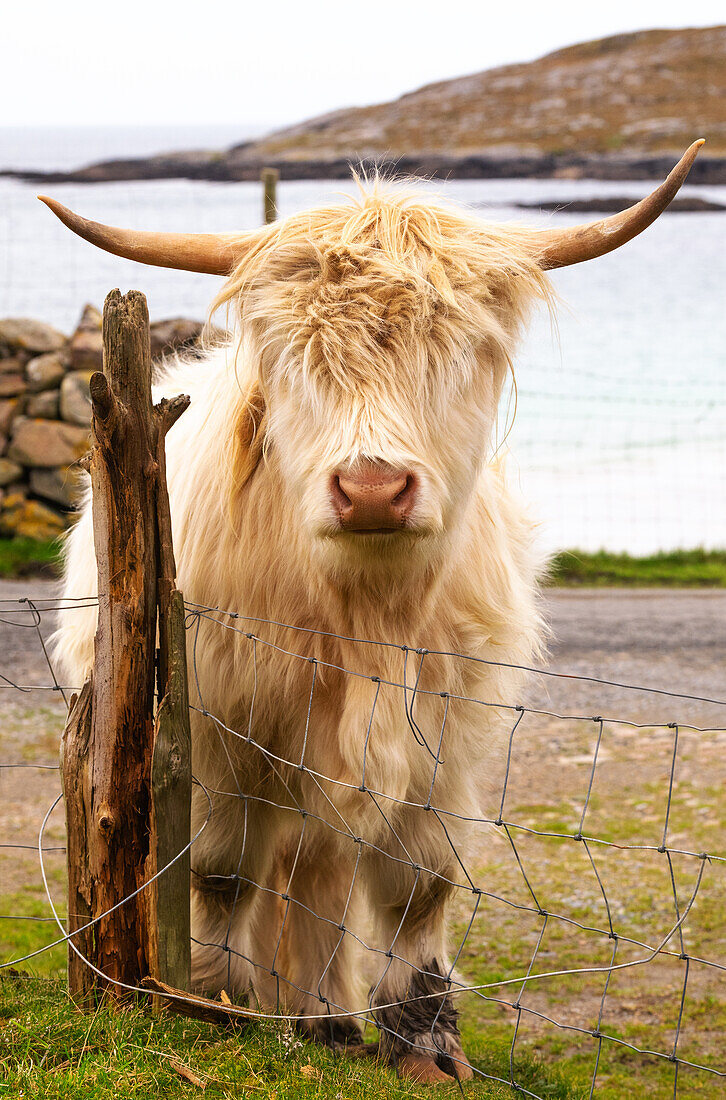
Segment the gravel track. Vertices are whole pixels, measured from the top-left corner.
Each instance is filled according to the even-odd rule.
[[[624,589],[550,589],[545,594],[546,613],[552,629],[549,661],[543,666],[549,670],[649,686],[715,699],[726,699],[726,590]],[[11,679],[28,683],[48,683],[48,669],[35,630],[12,628],[17,615],[0,622],[0,672]],[[530,698],[533,706],[548,701],[557,708],[592,714],[626,698],[620,690],[571,680],[557,681],[541,679]],[[57,582],[36,580],[1,580],[0,600],[34,599],[41,607],[57,593]],[[681,705],[648,694],[649,719],[670,722],[676,709],[680,719],[686,721]],[[721,710],[689,702],[685,708],[697,724],[717,717]],[[627,717],[643,716],[645,701],[640,692],[633,706],[626,703]],[[45,637],[53,630],[52,614],[43,617],[42,630]]]

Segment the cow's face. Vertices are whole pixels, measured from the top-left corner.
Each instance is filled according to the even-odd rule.
[[[266,410],[265,454],[282,484],[291,518],[333,563],[346,561],[374,567],[427,562],[444,552],[464,520],[482,464],[490,457],[497,407],[520,314],[499,287],[454,291],[443,268],[404,272],[376,247],[336,248],[285,256],[285,264],[246,303],[247,356],[257,359]]]

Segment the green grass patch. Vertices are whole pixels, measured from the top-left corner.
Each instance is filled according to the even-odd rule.
[[[592,553],[576,551],[563,551],[553,558],[550,570],[549,583],[554,586],[588,586],[603,587],[612,586],[655,587],[726,587],[726,551],[708,551],[696,549],[660,553],[646,557],[632,557],[627,554],[613,554],[603,551]]]
[[[46,919],[51,916],[46,898],[37,891],[27,889],[0,896],[0,911],[3,915],[0,925],[0,962],[22,959],[29,955],[35,956],[18,963],[18,967],[32,976],[60,978],[65,974],[66,958],[66,948],[64,944],[48,948],[61,934],[55,921]],[[0,996],[0,1016],[3,1010],[3,1000]],[[0,979],[3,973],[0,969]]]
[[[43,541],[27,538],[0,539],[0,577],[5,578],[32,576],[54,576],[60,573],[61,545],[57,539]]]
[[[315,1097],[337,1100],[363,1100],[373,1096],[389,1098],[430,1097],[431,1089],[398,1080],[392,1070],[375,1058],[350,1059],[302,1040],[287,1022],[273,1019],[232,1031],[163,1013],[155,1014],[137,1004],[122,1009],[105,1002],[92,1013],[81,1013],[69,999],[60,982],[21,977],[0,979],[0,1095],[57,1100],[96,1100],[159,1097],[169,1100],[199,1094],[209,1098],[258,1097],[279,1100]],[[527,1089],[555,1100],[576,1100],[584,1094],[579,1084],[573,1089],[559,1068],[547,1066],[539,1057],[524,1052],[514,1058],[515,1076]],[[474,1062],[485,1074],[509,1080],[509,1038],[504,1030],[490,1036],[472,1035],[468,1045]],[[508,1100],[513,1094],[508,1085],[481,1078],[463,1087],[464,1095],[489,1100]],[[454,1085],[435,1090],[437,1095],[461,1095]]]
[[[151,1012],[140,1004],[122,1009],[106,1003],[90,1014],[80,1012],[69,999],[64,984],[64,948],[18,964],[28,977],[0,978],[0,1096],[101,1100],[122,1097],[178,1098],[200,1093],[212,1098],[259,1096],[266,1100],[307,1097],[353,1100],[378,1094],[382,1099],[432,1096],[431,1090],[398,1081],[391,1068],[374,1059],[351,1060],[301,1040],[285,1021],[272,1019],[236,1031]],[[452,944],[468,933],[458,971],[489,998],[516,999],[561,1023],[561,1027],[525,1011],[519,1021],[511,1068],[516,1083],[536,1095],[554,1100],[584,1100],[589,1090],[599,1044],[591,1034],[600,1010],[604,973],[560,975],[521,986],[544,922],[540,912],[523,912],[493,898],[481,900],[478,919],[469,929],[470,897],[454,918]],[[674,955],[613,974],[602,1020],[603,1039],[597,1078],[597,1095],[609,1100],[630,1096],[657,1098],[673,1095],[674,1066],[665,1058],[634,1052],[614,1039],[667,1054],[673,1045],[684,971],[676,937]],[[653,851],[624,851],[592,846],[617,932],[656,944],[675,920],[670,875],[665,856]],[[602,892],[581,845],[571,838],[551,838],[517,832],[517,847],[540,904],[550,913],[563,913],[591,928],[608,928]],[[518,1013],[509,1006],[468,994],[459,1000],[465,1049],[482,1076],[462,1088],[465,1097],[506,1100],[515,1094],[505,1082],[510,1078],[510,1051]],[[722,1035],[726,1029],[726,1005],[720,975],[692,965],[679,1049],[681,1057],[721,1068]],[[593,792],[586,822],[600,836],[601,814],[616,838],[632,842],[650,839],[641,830],[659,830],[666,777],[622,786],[617,799]],[[549,918],[533,969],[533,973],[608,966],[613,952],[609,937]],[[705,958],[722,959],[725,900],[720,865],[711,865],[686,929],[686,949]],[[690,844],[721,851],[722,828],[701,820],[700,802],[717,805],[718,789],[685,782],[674,789],[670,817]],[[533,906],[520,869],[503,841],[481,850],[478,874],[483,884],[515,903]],[[0,959],[16,958],[49,942],[57,936],[53,924],[19,920],[0,923]],[[570,827],[566,801],[511,804],[512,818],[534,828],[548,828],[557,820]],[[722,1078],[681,1067],[678,1094],[717,1100],[723,1096]],[[49,908],[38,886],[0,898],[0,913],[46,917]],[[700,863],[694,857],[672,857],[681,911],[692,891]],[[639,946],[621,943],[617,962],[636,961],[645,954]],[[53,896],[62,899],[62,881],[52,882]],[[453,1085],[435,1094],[461,1095]],[[516,977],[515,985],[494,985]]]
[[[293,1100],[312,1097],[333,1100],[365,1100],[373,1095],[392,1100],[431,1097],[431,1089],[398,1080],[393,1070],[377,1058],[350,1059],[301,1039],[287,1021],[271,1019],[233,1030],[152,1011],[143,1003],[119,1007],[106,1000],[93,1012],[81,1012],[69,998],[65,984],[65,948],[60,946],[18,965],[19,974],[0,971],[0,1095],[48,1100],[106,1100],[155,1097],[173,1100],[198,1094],[211,1098],[259,1097],[263,1100]],[[512,1088],[490,1078],[509,1079],[511,1028],[505,1024],[482,1033],[478,1026],[465,1027],[464,1034],[470,1060],[485,1075],[464,1086],[465,1095],[477,1100],[511,1100]],[[556,1100],[580,1100],[584,1091],[539,1053],[518,1048],[514,1062],[515,1079],[535,1093]],[[51,942],[58,934],[54,923],[17,920],[0,922],[0,960],[16,958]],[[48,904],[38,895],[22,893],[0,896],[0,912],[31,916],[48,916]],[[461,1095],[455,1086],[436,1090],[436,1095]]]

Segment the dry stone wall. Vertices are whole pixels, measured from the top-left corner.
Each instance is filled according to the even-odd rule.
[[[59,535],[69,525],[82,481],[78,461],[88,450],[91,413],[89,382],[92,373],[102,368],[101,314],[93,305],[86,305],[74,333],[69,337],[50,326],[34,320],[13,318],[0,320],[0,537],[24,537],[47,539]],[[199,346],[202,323],[185,319],[174,319],[151,324],[152,356],[157,360],[177,348]]]

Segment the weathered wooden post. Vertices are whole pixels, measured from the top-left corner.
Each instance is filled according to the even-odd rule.
[[[266,168],[262,170],[263,193],[263,207],[264,223],[269,224],[275,221],[278,215],[277,210],[277,184],[279,177],[279,172],[273,168]]]
[[[148,312],[144,295],[133,291],[123,297],[116,289],[106,298],[103,321],[104,373],[94,373],[90,384],[93,409],[92,448],[87,463],[92,482],[94,538],[98,575],[99,609],[93,673],[72,704],[62,743],[62,774],[66,807],[69,890],[69,982],[71,994],[86,999],[102,988],[123,997],[124,991],[113,982],[136,986],[149,974],[178,988],[188,989],[190,960],[188,852],[150,886],[145,883],[188,844],[191,776],[183,601],[176,587],[164,458],[166,432],[189,405],[186,396],[152,405]],[[83,959],[101,971],[107,981],[97,976]]]

